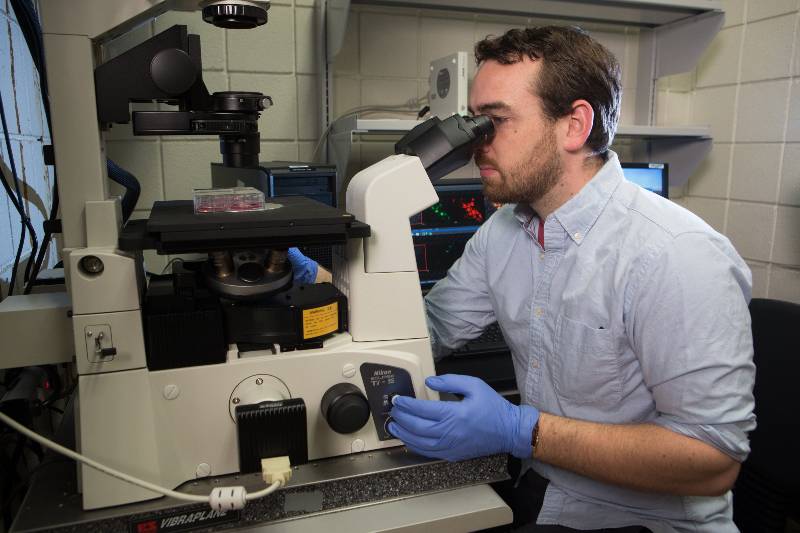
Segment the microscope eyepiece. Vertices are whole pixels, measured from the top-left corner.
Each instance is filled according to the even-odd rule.
[[[469,116],[452,115],[444,120],[434,117],[416,126],[395,145],[395,153],[415,156],[419,157],[431,181],[435,183],[438,179],[469,162],[476,147],[489,141],[494,133],[494,126],[490,118],[482,115],[469,117]]]
[[[476,116],[467,116],[463,117],[464,122],[478,140],[478,143],[483,143],[489,141],[494,134],[495,130],[491,118],[485,115],[478,115]]]

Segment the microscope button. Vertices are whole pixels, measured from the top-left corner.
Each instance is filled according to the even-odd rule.
[[[354,365],[349,363],[348,363],[343,366],[342,371],[342,375],[347,378],[351,378],[355,376],[356,374],[356,369]]]
[[[364,451],[365,447],[365,441],[361,439],[356,439],[352,441],[351,446],[351,452],[356,453]]]

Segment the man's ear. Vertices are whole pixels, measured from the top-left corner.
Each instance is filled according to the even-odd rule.
[[[594,118],[594,113],[590,104],[585,100],[580,99],[573,102],[571,113],[564,118],[567,120],[567,128],[563,146],[566,151],[571,152],[576,152],[582,150],[592,130]]]

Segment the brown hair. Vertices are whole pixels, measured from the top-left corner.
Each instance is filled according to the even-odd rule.
[[[579,27],[546,26],[520,29],[513,29],[498,37],[489,36],[475,45],[475,57],[477,65],[489,59],[504,64],[518,63],[525,57],[542,60],[542,67],[534,91],[542,99],[545,116],[553,121],[571,112],[573,102],[579,99],[588,101],[594,112],[594,123],[586,143],[595,154],[605,154],[613,140],[620,114],[621,84],[621,70],[616,57]]]

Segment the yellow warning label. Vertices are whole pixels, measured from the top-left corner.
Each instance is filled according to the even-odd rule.
[[[302,314],[303,322],[303,339],[314,338],[334,332],[338,329],[338,301],[328,305],[311,309],[303,310]]]

